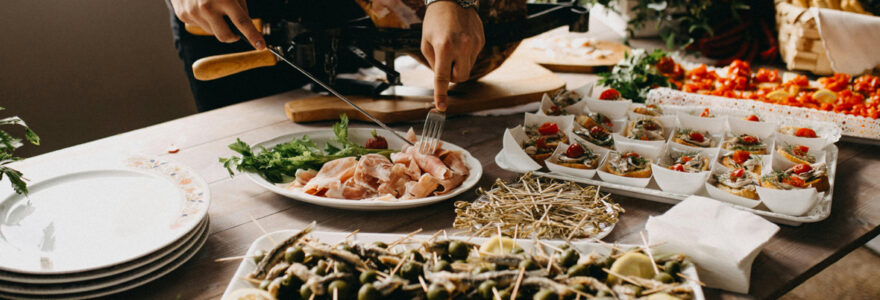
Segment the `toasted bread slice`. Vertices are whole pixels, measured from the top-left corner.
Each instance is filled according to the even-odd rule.
[[[750,199],[756,200],[760,199],[758,195],[755,191],[753,191],[746,189],[738,189],[732,188],[723,184],[716,183],[716,187],[724,191],[734,195]]]
[[[780,148],[777,151],[780,155],[792,162],[796,163],[797,164],[811,164],[811,163],[789,153]]]
[[[806,182],[806,183],[809,187],[813,187],[816,188],[817,192],[822,192],[826,191],[830,188],[830,184],[827,175],[825,175],[821,177],[812,181]]]
[[[590,165],[587,165],[583,163],[571,163],[555,162],[559,165],[571,168],[582,169],[594,169],[596,168],[598,164],[598,160],[594,159],[595,160],[592,160]]]
[[[549,158],[552,154],[552,152],[548,152],[550,153],[543,153],[532,155],[530,155],[530,157],[543,166],[545,160]]]

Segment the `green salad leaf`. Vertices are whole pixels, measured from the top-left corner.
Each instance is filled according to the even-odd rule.
[[[668,77],[664,76],[655,66],[666,54],[663,50],[657,49],[650,53],[641,49],[636,49],[627,54],[623,60],[613,67],[612,71],[599,74],[601,78],[598,82],[602,85],[615,89],[620,93],[623,98],[632,100],[639,103],[645,103],[648,92],[652,89],[659,87],[670,87]]]
[[[8,178],[15,192],[19,194],[28,195],[27,180],[21,172],[9,166],[12,163],[21,159],[21,158],[14,155],[14,152],[25,144],[24,141],[37,146],[40,144],[40,137],[32,130],[28,126],[21,118],[14,116],[0,119],[0,126],[16,126],[24,128],[24,140],[15,137],[3,130],[0,130],[0,181],[5,177]],[[5,110],[1,106],[0,110]]]
[[[218,159],[226,169],[234,177],[234,170],[253,172],[257,173],[267,180],[273,183],[289,182],[294,178],[297,170],[302,169],[310,169],[319,170],[326,162],[345,157],[359,157],[366,154],[375,153],[387,156],[396,151],[385,149],[368,149],[349,140],[348,129],[349,122],[347,116],[342,114],[339,122],[333,125],[334,138],[332,143],[328,142],[321,148],[307,136],[276,145],[270,149],[259,147],[255,154],[252,147],[240,139],[229,145],[230,149],[241,155]]]

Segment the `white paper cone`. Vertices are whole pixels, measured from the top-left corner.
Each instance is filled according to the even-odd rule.
[[[632,102],[631,100],[600,100],[596,98],[586,97],[582,100],[585,101],[588,109],[593,112],[601,113],[612,118],[621,118],[626,117],[627,112]]]
[[[804,145],[810,147],[810,149],[823,149],[829,144],[826,139],[822,138],[821,136],[816,138],[807,138],[790,135],[780,133],[776,133],[776,141],[780,144]]]
[[[703,188],[703,184],[707,179],[710,174],[710,171],[706,171],[695,173],[690,173],[675,171],[657,164],[652,164],[652,174],[659,187],[664,191],[674,193],[689,195],[695,194]]]
[[[772,137],[778,128],[778,124],[774,122],[759,122],[749,121],[739,118],[728,117],[727,121],[732,134],[737,136],[743,134],[748,134],[753,135],[762,139],[768,139]]]
[[[508,162],[511,168],[518,172],[523,173],[540,169],[542,167],[530,157],[525,152],[522,148],[522,143],[526,140],[526,136],[522,126],[518,126],[511,129],[506,129],[503,138],[503,147],[501,151],[506,162]]]
[[[615,144],[615,145],[626,144],[634,144],[643,145],[651,148],[662,149],[666,145],[666,141],[664,140],[647,141],[628,138],[618,133],[614,133],[612,134]]]
[[[569,146],[569,144],[564,144],[560,143],[552,155],[545,162],[548,168],[552,172],[581,178],[592,179],[604,158],[604,154],[594,152],[597,156],[599,163],[596,168],[590,169],[583,169],[573,168],[561,165],[554,162],[559,156],[563,155]],[[589,145],[582,145],[589,148]]]
[[[757,191],[763,203],[773,212],[794,216],[801,216],[810,210],[818,201],[817,192],[815,188],[785,190],[781,190],[762,187],[758,186]]]
[[[712,134],[721,134],[725,131],[726,117],[722,116],[718,116],[710,118],[696,116],[681,112],[678,114],[679,128],[688,128],[710,132]]]

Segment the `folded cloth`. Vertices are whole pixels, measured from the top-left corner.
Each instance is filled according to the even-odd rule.
[[[861,74],[875,67],[880,66],[880,51],[876,51],[880,43],[880,17],[828,9],[811,8],[809,12],[815,14],[820,35],[832,68],[836,73]]]
[[[751,266],[756,256],[772,236],[779,230],[778,226],[758,216],[712,199],[698,196],[690,196],[660,216],[650,217],[646,225],[649,243],[657,246],[652,249],[659,254],[672,254],[679,253],[687,255],[696,265],[700,280],[710,287],[741,293],[748,293],[749,287]]]

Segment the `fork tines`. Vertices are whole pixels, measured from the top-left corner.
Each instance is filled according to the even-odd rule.
[[[431,154],[435,153],[440,143],[440,138],[442,134],[446,119],[445,113],[432,109],[427,115],[419,143],[419,152],[425,154]]]

